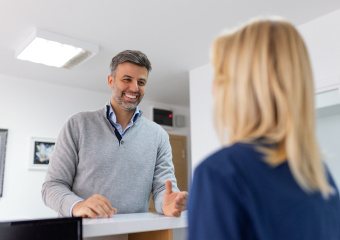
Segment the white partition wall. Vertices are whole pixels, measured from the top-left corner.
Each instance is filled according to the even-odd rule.
[[[192,169],[194,169],[203,159],[205,157],[214,151],[217,150],[220,145],[216,134],[213,122],[213,104],[211,82],[212,84],[212,69],[210,65],[207,65],[191,71],[190,74],[190,100],[191,132],[191,149]]]

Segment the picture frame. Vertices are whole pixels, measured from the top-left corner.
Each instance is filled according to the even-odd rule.
[[[31,150],[32,148],[30,160],[29,167],[32,170],[47,170],[51,155],[53,152],[56,140],[52,138],[47,138],[33,137],[31,141]]]
[[[2,197],[3,193],[4,173],[5,167],[6,149],[7,141],[8,129],[0,129],[0,197]]]

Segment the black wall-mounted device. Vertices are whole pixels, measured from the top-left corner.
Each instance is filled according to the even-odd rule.
[[[161,125],[166,126],[173,127],[173,112],[169,110],[168,110],[153,108],[153,121]]]

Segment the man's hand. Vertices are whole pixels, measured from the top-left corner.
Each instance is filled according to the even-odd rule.
[[[167,180],[165,184],[166,189],[165,191],[162,208],[164,215],[169,216],[173,216],[178,217],[180,216],[182,211],[186,209],[186,205],[188,193],[184,191],[180,192],[172,192],[172,185],[171,181]]]
[[[72,211],[72,215],[76,217],[93,218],[104,217],[102,218],[111,217],[117,212],[117,209],[113,208],[110,202],[107,198],[103,196],[98,194],[95,194],[83,201],[79,202],[73,207]]]

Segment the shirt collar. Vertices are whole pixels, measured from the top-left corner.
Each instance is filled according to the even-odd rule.
[[[107,104],[109,107],[109,116],[113,123],[118,124],[120,124],[117,121],[117,117],[110,102]],[[140,110],[139,106],[137,106],[133,115],[130,121],[131,123],[135,123],[139,116],[140,117],[142,115],[142,111]]]

